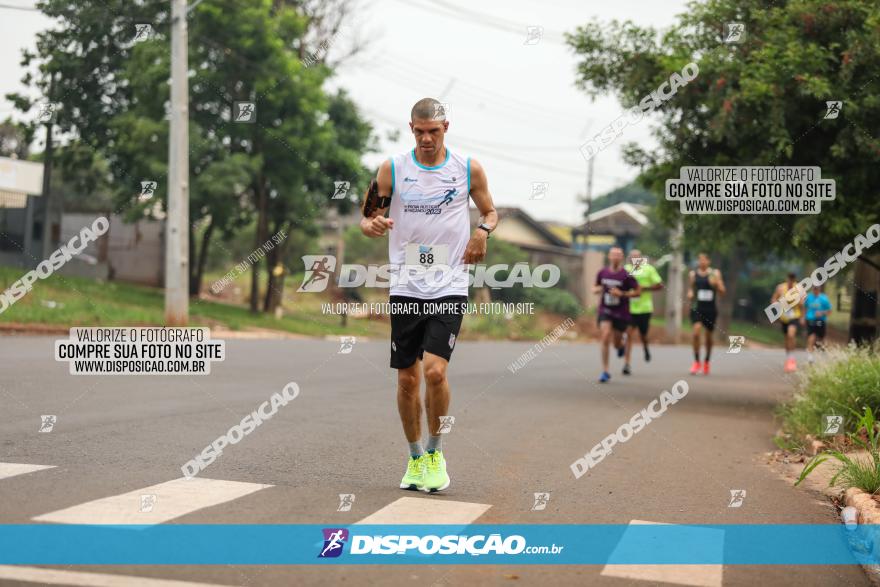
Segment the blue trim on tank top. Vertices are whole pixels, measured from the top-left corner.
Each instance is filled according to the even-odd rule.
[[[393,195],[394,188],[395,182],[395,170],[393,157],[390,157],[389,159],[391,166],[391,172],[392,178],[391,190],[390,195]]]
[[[414,163],[420,168],[426,170],[436,170],[442,168],[448,162],[450,155],[450,150],[446,147],[446,157],[442,163],[438,165],[434,166],[426,166],[420,163],[417,159],[415,153],[415,148],[411,151],[411,155]]]

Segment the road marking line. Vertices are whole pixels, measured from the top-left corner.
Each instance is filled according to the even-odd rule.
[[[38,465],[15,463],[4,463],[0,462],[0,479],[3,479],[33,472],[46,469],[55,468],[55,466]]]
[[[76,524],[160,524],[201,509],[232,501],[273,485],[269,485],[232,481],[217,480],[196,477],[189,479],[181,478],[136,490],[88,502],[34,517],[34,521]],[[152,503],[151,511],[142,511],[142,499],[143,495],[155,495],[147,500]]]
[[[227,587],[207,583],[149,578],[137,576],[90,573],[86,572],[30,567],[0,565],[0,579],[47,584],[92,587],[129,587],[134,584],[143,587]]]
[[[670,583],[700,587],[722,587],[723,565],[669,565],[665,564],[625,565],[612,565],[606,564],[600,574],[603,576],[663,583]],[[699,532],[706,532],[706,544],[717,544],[719,558],[723,551],[724,531],[707,528]],[[616,551],[628,539],[626,530],[614,550]],[[642,524],[659,524],[655,522],[631,520],[629,525]]]
[[[434,498],[428,498],[402,497],[361,520],[355,524],[447,524],[466,525],[471,523],[487,511],[492,505],[466,502],[450,501]]]

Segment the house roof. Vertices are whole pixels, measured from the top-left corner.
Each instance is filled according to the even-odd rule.
[[[643,227],[647,226],[649,221],[646,215],[648,207],[643,205],[623,202],[590,214],[587,222],[580,225],[577,230],[583,234],[589,223],[589,233],[594,234],[610,234],[614,235],[640,233]]]
[[[570,242],[561,238],[555,234],[543,224],[518,207],[504,207],[498,206],[496,210],[499,216],[499,221],[502,222],[506,218],[515,218],[521,221],[540,235],[541,238],[545,240],[547,245],[562,247],[570,247]],[[470,212],[472,225],[476,225],[479,220],[480,214],[479,210],[471,207]]]

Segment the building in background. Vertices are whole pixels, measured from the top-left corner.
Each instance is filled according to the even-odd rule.
[[[47,208],[43,194],[43,167],[41,163],[0,157],[0,265],[17,267],[26,270],[35,267],[45,258],[43,240],[47,235],[51,238],[50,249],[55,250],[61,243],[66,243],[102,214],[109,218],[110,230],[74,257],[59,270],[61,274],[103,279],[112,279],[155,286],[163,286],[164,250],[163,241],[164,221],[147,218],[130,223],[121,216],[105,211],[79,211],[76,207],[59,213],[59,218],[54,222],[46,221]],[[55,235],[48,234],[45,226],[56,226]]]
[[[553,264],[558,266],[565,277],[565,289],[577,298],[584,308],[594,305],[596,300],[591,287],[596,273],[602,264],[602,253],[594,250],[577,250],[572,247],[571,243],[545,224],[536,220],[519,207],[496,207],[499,217],[499,224],[492,237],[515,245],[527,253],[531,268],[543,264]],[[479,212],[475,207],[470,210],[472,227],[478,224]]]
[[[648,226],[649,222],[646,214],[648,207],[644,205],[622,202],[592,213],[584,223],[572,230],[573,247],[577,250],[598,250],[605,252],[613,246],[618,246],[627,251],[634,247],[637,239]]]
[[[42,241],[44,237],[45,215],[45,203],[42,197],[43,164],[0,157],[0,264],[24,268],[36,266],[42,259]]]

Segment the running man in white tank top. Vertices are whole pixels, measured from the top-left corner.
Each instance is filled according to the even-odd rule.
[[[398,410],[410,450],[406,473],[400,484],[400,488],[432,492],[446,489],[450,482],[441,445],[441,428],[448,411],[450,396],[446,373],[467,303],[468,265],[484,260],[488,239],[498,221],[484,170],[478,162],[446,147],[443,141],[449,126],[441,102],[426,97],[412,107],[410,127],[415,138],[415,148],[381,163],[377,176],[380,198],[391,197],[391,204],[361,221],[362,232],[369,237],[389,236],[389,256],[392,267],[391,309],[391,367],[398,370]],[[425,401],[429,436],[425,453],[421,441],[421,381],[423,377],[426,385]],[[469,206],[471,198],[480,212],[481,220],[477,227],[470,227]]]

